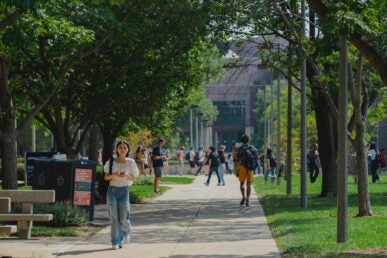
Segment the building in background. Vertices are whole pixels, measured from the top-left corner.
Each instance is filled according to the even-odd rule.
[[[258,131],[263,132],[263,128],[257,128],[256,115],[254,111],[256,107],[258,90],[263,89],[270,84],[272,78],[270,70],[263,67],[260,57],[259,45],[265,44],[264,39],[260,37],[242,41],[230,42],[228,45],[223,47],[227,53],[225,62],[230,64],[230,68],[228,68],[226,74],[220,79],[211,84],[206,87],[206,96],[210,98],[217,107],[219,111],[218,117],[211,126],[212,136],[212,141],[215,146],[226,145],[228,151],[230,151],[232,146],[239,141],[242,134],[246,134],[250,136]],[[273,45],[278,44],[274,38]]]

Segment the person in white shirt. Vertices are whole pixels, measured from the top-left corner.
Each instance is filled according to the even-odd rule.
[[[130,243],[130,213],[129,190],[129,186],[133,184],[139,174],[138,168],[134,160],[129,158],[130,148],[129,144],[124,141],[119,141],[116,146],[116,152],[117,158],[109,160],[104,166],[105,180],[109,181],[109,185],[107,193],[107,206],[111,224],[111,238],[112,248],[116,250],[123,247],[123,243]]]

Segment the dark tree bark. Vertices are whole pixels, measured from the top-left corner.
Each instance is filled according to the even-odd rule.
[[[328,106],[326,97],[320,92],[316,94],[315,104],[316,120],[317,127],[318,131],[319,147],[319,151],[322,168],[322,187],[320,197],[331,197],[336,195],[337,191],[336,187],[337,183],[337,167],[336,163],[337,159],[337,120]]]
[[[98,143],[99,127],[95,125],[93,126],[92,126],[90,130],[89,147],[89,152],[88,154],[89,160],[92,160],[98,163]]]
[[[16,160],[17,156],[16,145],[16,111],[14,107],[12,102],[12,98],[8,83],[8,72],[7,63],[5,59],[0,55],[0,92],[4,93],[0,98],[0,151],[2,183],[3,189],[17,189],[17,164]]]

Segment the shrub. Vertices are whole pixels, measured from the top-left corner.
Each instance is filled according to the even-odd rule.
[[[136,182],[133,184],[138,185],[153,185],[153,181],[151,177],[137,177]]]
[[[35,225],[41,225],[55,227],[84,226],[87,222],[89,217],[88,213],[84,210],[76,206],[74,206],[69,202],[59,202],[52,204],[34,204],[34,213],[38,213],[47,214],[45,213],[53,214],[54,217],[52,221],[44,222],[34,222]]]

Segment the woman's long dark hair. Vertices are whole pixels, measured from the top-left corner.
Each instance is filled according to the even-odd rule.
[[[119,146],[119,145],[124,144],[127,146],[128,150],[127,155],[126,153],[126,157],[129,157],[130,151],[130,147],[128,143],[124,140],[122,140],[118,142],[117,141],[116,148],[115,147],[116,151],[117,157],[119,157],[119,154],[117,150]]]

